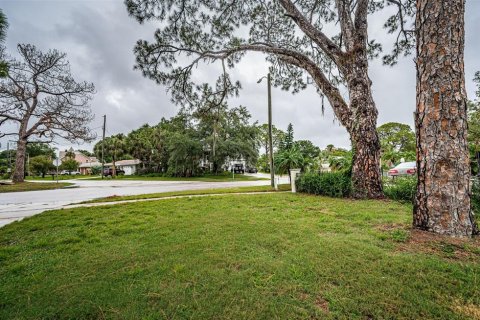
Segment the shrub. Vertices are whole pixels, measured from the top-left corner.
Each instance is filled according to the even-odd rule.
[[[384,193],[387,198],[398,201],[407,201],[413,203],[416,191],[417,181],[416,177],[397,177],[397,178],[389,180],[384,183]]]
[[[339,172],[316,173],[306,173],[300,176],[296,181],[297,189],[300,192],[308,193],[333,197],[348,197],[351,193],[351,176],[350,172],[344,171],[337,171]]]

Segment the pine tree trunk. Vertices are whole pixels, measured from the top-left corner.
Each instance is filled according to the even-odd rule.
[[[380,144],[378,135],[376,130],[378,113],[371,92],[371,81],[368,76],[368,61],[366,55],[363,57],[358,53],[359,57],[354,66],[354,71],[348,78],[348,84],[350,100],[350,107],[353,112],[352,123],[351,127],[347,128],[349,132],[352,144],[353,159],[352,166],[352,195],[356,198],[366,198],[375,199],[384,197],[383,191],[380,161]]]
[[[464,70],[464,0],[440,1],[417,0],[417,16],[416,20],[417,38],[417,107],[415,121],[416,130],[418,182],[414,210],[413,225],[417,228],[432,232],[454,236],[471,236],[474,232],[474,221],[470,204],[470,170],[467,137],[467,112]]]
[[[14,172],[12,177],[12,181],[15,183],[19,183],[24,182],[25,174],[25,163],[26,147],[27,141],[23,139],[19,139],[18,143],[17,144],[16,156]]]

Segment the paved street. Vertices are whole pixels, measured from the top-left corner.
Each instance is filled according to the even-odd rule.
[[[267,180],[253,181],[223,182],[165,181],[143,181],[121,180],[65,180],[61,182],[69,182],[73,183],[78,187],[64,189],[40,191],[5,193],[0,194],[0,227],[17,220],[40,213],[46,210],[57,209],[70,204],[102,197],[118,195],[117,196],[143,194],[176,191],[207,189],[235,187],[240,186],[248,186],[267,185],[271,182]],[[288,183],[287,179],[282,179],[280,183]]]

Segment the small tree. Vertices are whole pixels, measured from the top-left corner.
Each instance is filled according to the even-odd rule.
[[[294,142],[294,147],[298,149],[301,154],[303,158],[303,162],[301,167],[302,171],[305,171],[311,169],[318,160],[320,153],[320,148],[316,146],[309,140],[299,140]]]
[[[293,148],[283,150],[277,153],[275,157],[275,165],[279,173],[288,173],[290,181],[291,179],[291,169],[295,168],[299,168],[303,166],[304,159],[301,153],[296,146],[292,147]]]
[[[0,125],[6,122],[15,122],[18,126],[18,132],[0,133],[0,137],[6,135],[14,135],[18,136],[15,170],[12,178],[15,183],[24,181],[25,152],[27,143],[32,136],[50,142],[56,137],[61,137],[71,142],[82,141],[91,141],[94,137],[88,126],[93,117],[89,104],[94,92],[94,84],[75,81],[71,74],[69,63],[66,59],[66,55],[56,50],[51,50],[45,53],[38,50],[35,46],[27,44],[21,44],[17,46],[22,62],[12,58],[8,60],[8,74],[6,78],[0,80]]]
[[[79,166],[79,162],[78,162],[72,158],[68,158],[64,160],[63,160],[61,165],[61,169],[69,172],[70,175],[72,171],[76,171],[77,170]]]
[[[100,175],[102,170],[102,167],[100,166],[93,166],[91,169],[92,176],[93,175]]]
[[[52,158],[43,155],[39,155],[39,156],[32,157],[30,160],[30,170],[36,173],[36,174],[40,174],[43,179],[47,173],[55,168],[54,164],[53,166]]]
[[[411,160],[415,160],[415,135],[410,126],[402,123],[391,122],[381,125],[377,130],[379,135],[382,148],[382,161],[394,164],[401,158]]]
[[[287,130],[283,138],[283,139],[280,143],[279,147],[279,151],[288,150],[292,148],[294,144],[294,133],[293,126],[290,122],[287,129]]]

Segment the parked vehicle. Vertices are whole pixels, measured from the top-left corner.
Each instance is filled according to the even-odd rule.
[[[249,173],[256,173],[258,172],[257,168],[253,167],[247,167],[247,168],[246,172]]]
[[[82,174],[78,171],[74,171],[62,170],[60,173],[60,175],[79,175]]]
[[[236,174],[244,174],[245,172],[244,165],[242,164],[234,164],[231,170],[232,171]]]
[[[104,170],[104,176],[113,176],[113,168],[107,168],[105,169]],[[119,169],[114,170],[116,171],[116,175],[124,175],[126,171]]]
[[[403,162],[405,163],[401,163],[388,171],[388,176],[394,177],[397,176],[410,176],[415,175],[416,171],[416,162]]]

